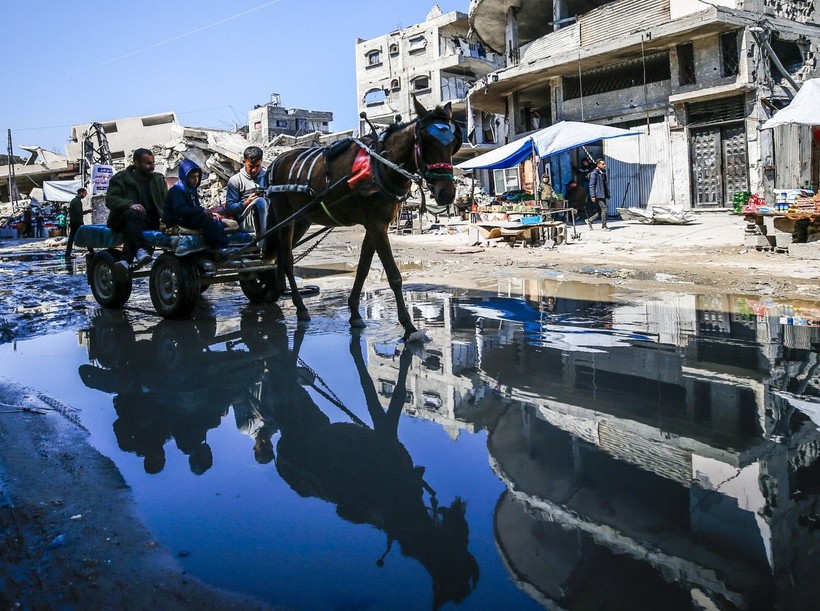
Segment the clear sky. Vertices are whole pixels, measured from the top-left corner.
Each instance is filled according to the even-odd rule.
[[[0,88],[0,124],[3,140],[0,152],[6,153],[6,130],[11,127],[14,145],[38,145],[64,154],[71,125],[175,110],[184,125],[231,129],[235,123],[247,124],[247,111],[279,92],[284,107],[333,111],[333,131],[356,127],[355,39],[369,39],[423,21],[435,0],[248,0],[183,2],[178,0],[111,1],[107,2],[45,0],[32,4],[0,0],[3,22],[2,84]],[[441,10],[467,12],[470,0],[440,0]]]

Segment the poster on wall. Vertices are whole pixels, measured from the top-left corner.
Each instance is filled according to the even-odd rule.
[[[91,195],[98,195],[107,193],[109,182],[114,173],[113,167],[109,165],[95,164],[92,166],[91,177]]]

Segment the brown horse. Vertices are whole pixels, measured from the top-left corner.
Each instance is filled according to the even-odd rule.
[[[359,309],[361,291],[375,252],[379,256],[397,303],[399,323],[404,327],[404,340],[420,339],[403,299],[401,273],[394,259],[387,232],[412,184],[411,175],[419,174],[425,179],[438,205],[450,206],[455,196],[451,160],[461,143],[460,131],[453,121],[450,104],[429,111],[414,98],[417,118],[411,122],[392,125],[378,137],[363,137],[360,141],[377,155],[390,162],[386,164],[374,156],[366,156],[356,142],[337,154],[330,148],[296,149],[278,156],[267,172],[271,209],[279,222],[304,209],[298,220],[282,228],[276,237],[280,290],[284,288],[284,277],[288,279],[299,322],[310,321],[308,311],[296,287],[293,270],[293,247],[313,223],[328,227],[363,225],[365,233],[355,279],[348,301],[351,327],[364,326]],[[325,191],[331,185],[335,185],[318,203],[313,195]],[[351,176],[355,178],[352,187],[345,178]],[[364,180],[356,184],[355,177],[362,175]],[[398,172],[392,165],[400,167]]]

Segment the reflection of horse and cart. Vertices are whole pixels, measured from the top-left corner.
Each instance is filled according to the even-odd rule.
[[[239,429],[247,404],[259,425],[252,427],[255,459],[262,465],[272,461],[280,477],[298,496],[318,498],[335,505],[337,516],[354,524],[369,524],[385,532],[388,546],[376,564],[380,567],[396,542],[404,555],[418,561],[431,576],[435,609],[449,601],[460,602],[474,590],[480,577],[479,565],[470,551],[466,503],[456,496],[449,505],[440,502],[434,489],[425,480],[425,468],[416,464],[399,436],[400,417],[407,398],[407,377],[413,357],[413,347],[407,346],[400,352],[398,373],[386,410],[367,370],[359,332],[352,333],[349,346],[368,414],[359,418],[299,356],[306,329],[297,328],[291,347],[285,322],[269,318],[271,313],[243,312],[237,332],[218,333],[213,319],[172,321],[164,320],[150,328],[135,330],[124,313],[105,311],[91,322],[88,338],[90,364],[81,365],[79,374],[86,386],[116,395],[112,401],[118,417],[113,426],[120,449],[143,458],[146,473],[156,474],[165,468],[165,449],[172,439],[189,460],[191,471],[198,476],[215,462],[206,436],[210,430],[221,426],[231,407]],[[350,421],[335,421],[325,412],[338,407]],[[328,402],[322,408],[308,389],[312,389]]]
[[[120,308],[130,298],[133,277],[148,277],[152,302],[159,315],[168,318],[185,318],[196,308],[201,293],[210,285],[238,280],[242,291],[251,302],[279,299],[289,285],[298,320],[305,323],[310,317],[294,278],[293,247],[338,226],[363,225],[365,233],[354,283],[348,302],[351,326],[363,326],[359,310],[360,294],[374,254],[378,255],[397,303],[398,317],[408,340],[416,331],[401,294],[402,278],[393,256],[387,233],[412,185],[426,181],[438,205],[449,206],[455,198],[452,157],[461,145],[461,132],[452,119],[450,104],[428,111],[416,101],[417,118],[409,123],[395,123],[379,134],[341,141],[325,147],[295,149],[278,156],[267,170],[269,202],[274,225],[255,238],[247,233],[233,234],[234,251],[226,256],[206,248],[201,235],[170,235],[157,231],[144,232],[147,240],[161,252],[149,271],[135,271],[122,280],[114,274],[114,264],[122,258],[121,237],[104,226],[83,226],[75,244],[88,248],[88,281],[96,301],[105,308]],[[276,260],[263,258],[257,244],[268,236],[276,242]],[[325,228],[303,240],[313,222]]]

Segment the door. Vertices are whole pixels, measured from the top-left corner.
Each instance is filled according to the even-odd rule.
[[[735,193],[748,191],[748,168],[745,125],[721,126],[723,181],[724,190],[723,195],[723,206],[731,206]]]
[[[715,126],[691,130],[691,138],[693,207],[731,207],[735,192],[748,191],[749,180],[745,124],[736,124]]]
[[[696,130],[692,130],[690,147],[692,160],[693,207],[723,207],[723,190],[721,186],[721,166],[720,127],[710,127]]]

